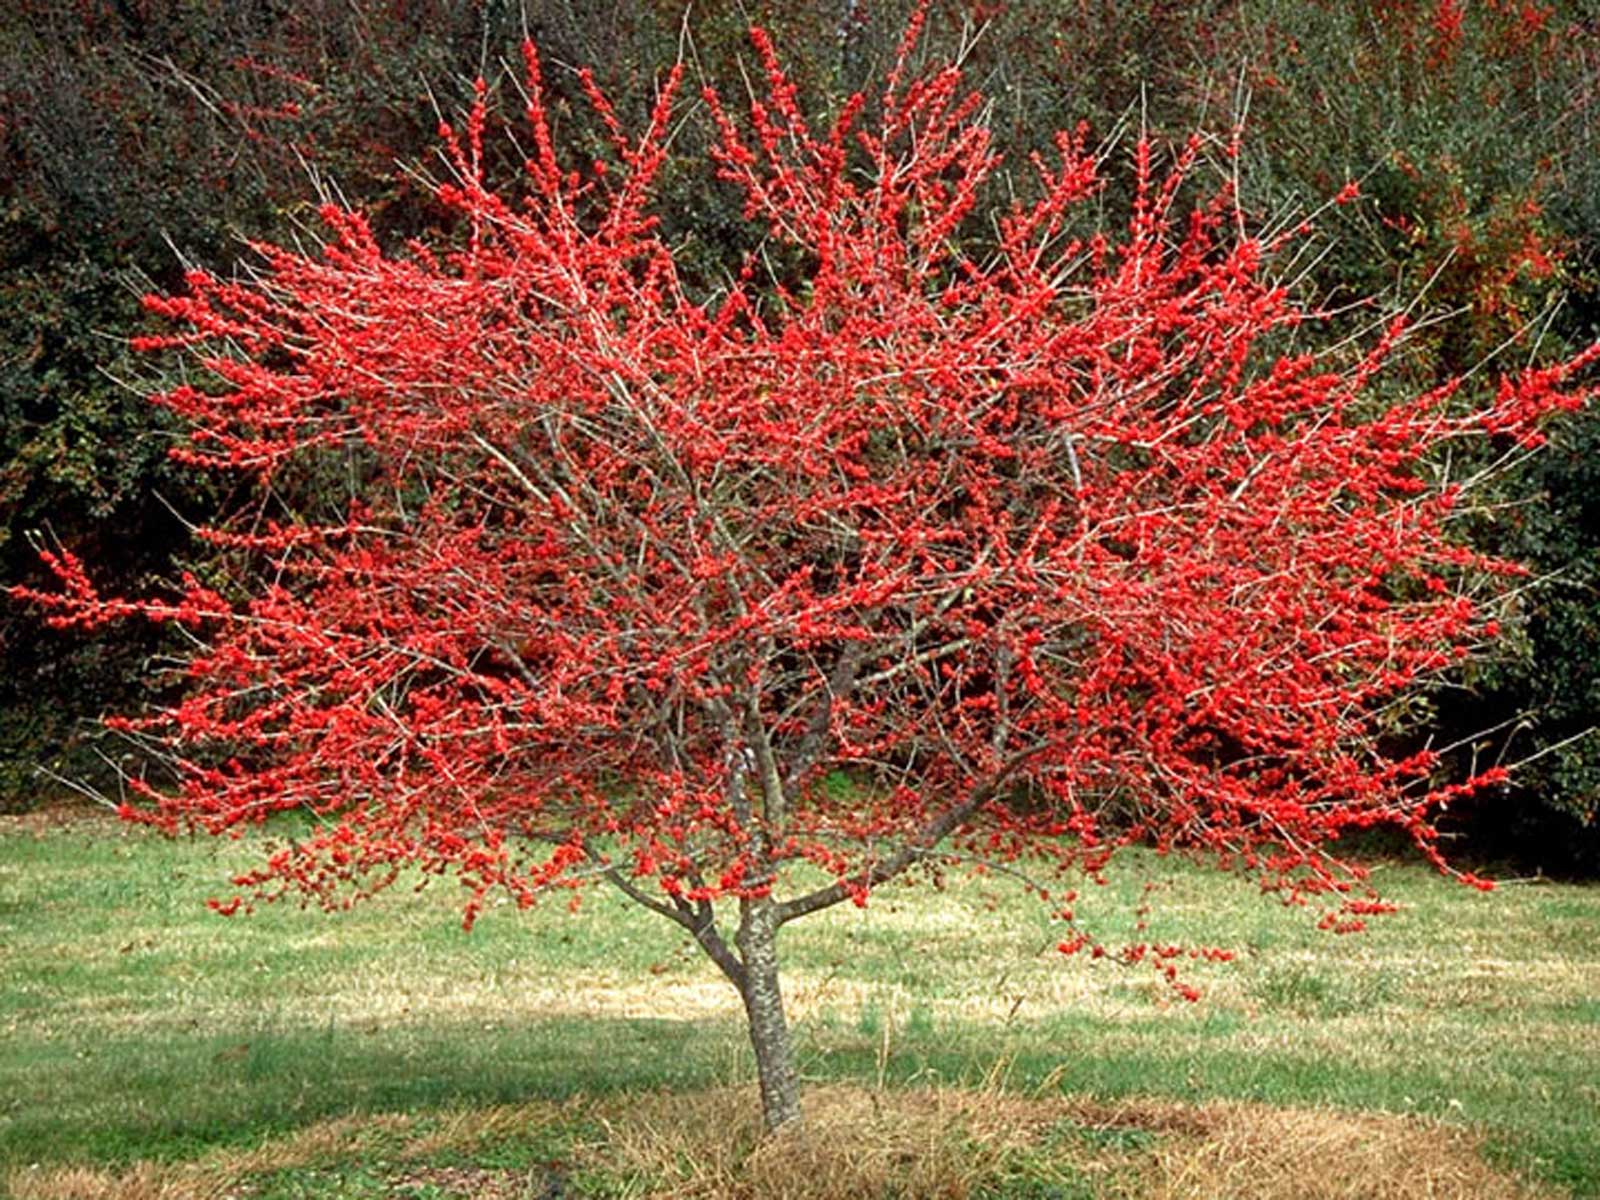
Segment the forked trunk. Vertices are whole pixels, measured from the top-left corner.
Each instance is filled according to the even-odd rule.
[[[757,900],[748,910],[736,940],[744,965],[741,993],[748,1020],[749,1032],[756,1061],[765,1128],[770,1132],[801,1120],[798,1077],[794,1065],[792,1040],[785,1016],[779,982],[775,924],[771,901]]]

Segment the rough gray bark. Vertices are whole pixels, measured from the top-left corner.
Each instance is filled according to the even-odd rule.
[[[770,1132],[801,1119],[798,1076],[795,1069],[792,1040],[784,1012],[780,988],[776,945],[777,925],[775,905],[769,900],[748,901],[736,939],[743,962],[742,982],[737,981],[748,1019],[749,1033],[756,1060],[765,1128]]]

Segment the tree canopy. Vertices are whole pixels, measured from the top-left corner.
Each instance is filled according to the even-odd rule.
[[[1433,750],[1397,752],[1386,737],[1396,705],[1496,633],[1496,601],[1518,569],[1461,544],[1454,517],[1480,480],[1453,477],[1446,447],[1472,439],[1528,447],[1544,418],[1588,398],[1577,377],[1600,351],[1509,376],[1477,407],[1456,381],[1400,396],[1383,378],[1405,322],[1392,321],[1351,356],[1274,271],[1308,226],[1254,232],[1230,181],[1238,143],[1194,137],[1165,158],[1145,139],[1132,152],[1132,218],[1119,230],[1082,217],[1102,188],[1103,164],[1081,131],[1059,133],[1025,197],[1004,198],[982,102],[954,64],[912,69],[918,18],[874,106],[857,97],[814,130],[766,34],[752,33],[765,82],[740,118],[708,87],[716,177],[738,189],[759,249],[720,287],[692,287],[652,208],[670,151],[682,66],[668,74],[643,132],[631,136],[590,76],[580,75],[605,146],[585,161],[557,152],[536,51],[525,48],[529,154],[520,186],[497,189],[484,173],[485,88],[461,128],[440,127],[452,173],[433,193],[462,223],[457,242],[386,252],[358,210],[324,206],[329,242],[314,251],[259,245],[256,269],[231,278],[193,269],[183,292],[146,301],[179,331],[138,339],[141,349],[185,351],[195,375],[155,398],[188,430],[180,461],[250,481],[252,503],[201,533],[229,569],[160,597],[104,597],[70,550],[48,552],[58,588],[13,588],[64,628],[141,616],[178,627],[190,642],[180,699],[111,724],[155,749],[175,778],[134,780],[129,817],[216,833],[292,809],[312,824],[238,884],[222,911],[298,889],[332,905],[381,889],[406,865],[463,877],[468,917],[497,889],[528,905],[548,890],[603,879],[690,931],[745,998],[771,1125],[799,1115],[778,983],[777,929],[912,870],[975,862],[1017,871],[1058,908],[1065,952],[1107,949],[1074,922],[1068,875],[1100,876],[1122,844],[1207,851],[1293,899],[1329,895],[1324,923],[1346,929],[1384,907],[1332,846],[1349,829],[1398,826],[1439,864],[1433,816],[1448,800],[1504,778],[1497,769],[1441,785]],[[1176,979],[1178,947],[1116,948]],[[310,510],[291,502],[307,477],[324,481]],[[961,236],[981,217],[993,236]]]

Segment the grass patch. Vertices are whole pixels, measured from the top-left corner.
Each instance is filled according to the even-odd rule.
[[[79,1171],[78,1194],[204,1168],[335,1129],[370,1140],[249,1174],[257,1195],[545,1195],[741,1195],[768,1152],[735,1136],[755,1115],[725,1085],[751,1077],[736,997],[675,928],[604,892],[590,896],[576,915],[491,909],[470,937],[460,931],[459,898],[449,886],[393,895],[338,916],[275,905],[250,918],[218,919],[201,902],[261,851],[255,842],[169,841],[111,823],[0,826],[0,1175],[21,1190]],[[1155,884],[1150,939],[1231,946],[1240,961],[1190,970],[1205,999],[1185,1005],[1142,971],[1061,959],[1047,909],[982,878],[883,891],[866,913],[843,907],[788,927],[783,946],[814,1127],[831,1146],[857,1125],[878,1145],[889,1133],[863,1115],[902,1103],[952,1123],[948,1149],[974,1170],[963,1194],[1017,1196],[1162,1195],[1147,1165],[1180,1147],[1193,1179],[1208,1145],[1251,1141],[1261,1156],[1319,1143],[1318,1120],[1344,1129],[1423,1130],[1484,1168],[1580,1196],[1600,1193],[1600,889],[1548,884],[1479,895],[1406,865],[1383,867],[1379,882],[1404,910],[1362,935],[1335,939],[1232,879],[1137,855],[1106,889],[1089,888],[1077,910],[1108,941],[1134,937],[1131,912],[1147,882]],[[705,1120],[679,1172],[666,1145],[633,1119],[686,1106]],[[1121,1125],[1070,1105],[1167,1105],[1209,1123],[1194,1139],[1152,1117]],[[1014,1146],[958,1099],[1042,1104]],[[497,1141],[417,1143],[452,1121],[510,1120],[526,1127]],[[881,1169],[861,1145],[844,1164],[794,1166],[805,1177]],[[1358,1162],[1360,1147],[1332,1138],[1330,1152]],[[1203,1178],[1225,1180],[1220,1160]]]

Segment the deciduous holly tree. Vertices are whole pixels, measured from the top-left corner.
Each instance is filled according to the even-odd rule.
[[[221,834],[293,809],[314,815],[307,830],[238,879],[221,912],[294,893],[341,905],[417,868],[468,884],[467,921],[497,892],[527,906],[554,890],[602,881],[689,933],[743,999],[769,1128],[798,1120],[801,1100],[780,991],[779,934],[789,922],[869,895],[903,873],[961,862],[1006,864],[1031,878],[1064,923],[1061,948],[1149,963],[1184,989],[1175,946],[1106,947],[1073,919],[1066,875],[1097,878],[1130,842],[1212,855],[1345,929],[1384,907],[1332,843],[1347,830],[1396,825],[1434,859],[1436,810],[1497,773],[1443,786],[1432,752],[1394,753],[1384,733],[1397,703],[1494,634],[1495,600],[1516,576],[1450,536],[1471,484],[1449,478],[1449,443],[1487,437],[1509,450],[1538,441],[1539,418],[1585,399],[1579,372],[1597,353],[1507,378],[1476,408],[1455,387],[1399,396],[1383,374],[1399,325],[1353,357],[1273,274],[1283,236],[1252,234],[1225,182],[1228,146],[1133,151],[1132,218],[1114,232],[1084,233],[1105,162],[1072,132],[1026,164],[1032,188],[1001,187],[1000,158],[957,66],[912,69],[915,21],[878,102],[851,100],[825,128],[812,128],[768,38],[752,34],[762,76],[740,112],[706,89],[715,178],[740,190],[763,248],[718,291],[694,294],[649,211],[682,101],[677,68],[635,137],[583,75],[605,147],[594,161],[568,162],[554,148],[537,54],[528,47],[526,178],[497,190],[480,170],[486,97],[443,138],[451,171],[436,193],[463,223],[453,248],[382,249],[358,210],[325,208],[328,243],[311,252],[264,245],[248,278],[191,272],[185,293],[146,302],[176,330],[142,344],[191,356],[191,381],[154,398],[189,424],[176,456],[202,470],[246,476],[261,500],[230,523],[200,531],[237,571],[134,600],[102,595],[71,552],[51,551],[58,588],[17,592],[63,627],[141,616],[178,627],[192,646],[180,700],[112,724],[165,749],[176,778],[134,783],[130,819]],[[295,516],[271,501],[308,475],[347,479],[343,501]]]

